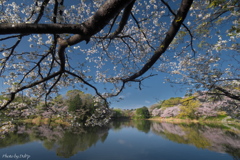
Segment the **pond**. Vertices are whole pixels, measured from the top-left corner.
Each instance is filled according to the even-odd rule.
[[[4,139],[0,139],[0,159],[13,160],[59,160],[63,159],[80,160],[204,160],[235,160],[240,159],[240,129],[236,127],[228,125],[214,125],[186,124],[179,124],[163,123],[148,121],[118,121],[110,123],[107,127],[95,127],[89,128],[58,126],[47,126],[49,125],[34,126],[21,124],[17,125],[14,132],[7,135]]]

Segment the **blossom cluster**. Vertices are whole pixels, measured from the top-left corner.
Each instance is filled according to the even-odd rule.
[[[0,129],[0,139],[3,138],[5,138],[5,135],[8,134],[8,133],[13,131],[14,127],[14,126],[11,121],[7,121],[9,122],[5,122],[1,124]]]
[[[109,122],[111,118],[112,112],[109,108],[103,107],[98,108],[96,109],[94,114],[90,115],[92,116],[88,118],[85,124],[87,126],[103,126],[109,123]]]

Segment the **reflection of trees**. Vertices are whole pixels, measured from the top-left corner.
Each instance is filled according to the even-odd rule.
[[[56,143],[59,145],[59,146],[56,151],[58,156],[64,157],[67,158],[77,153],[79,151],[76,149],[82,149],[81,146],[84,148],[89,148],[83,143],[79,143],[79,138],[77,134],[72,134],[71,132],[67,132],[63,135],[65,136]]]
[[[46,149],[50,150],[54,147],[55,141],[51,140],[47,140],[47,139],[43,141],[43,145]]]
[[[118,131],[122,129],[123,128],[130,127],[134,128],[133,127],[138,129],[139,131],[147,133],[149,132],[151,127],[151,123],[150,121],[142,120],[135,120],[131,121],[127,120],[128,121],[112,121],[110,125],[112,126],[110,127],[114,129],[114,131]]]
[[[155,133],[159,134],[168,139],[175,142],[185,144],[192,144],[199,148],[206,148],[211,145],[210,144],[206,138],[200,134],[199,130],[198,129],[199,126],[193,125],[189,126],[185,125],[178,125],[166,123],[160,123],[162,124],[157,123],[153,123],[153,125],[152,129]]]
[[[197,125],[193,125],[193,126],[182,127],[184,132],[186,133],[185,138],[187,141],[199,148],[207,148],[211,145],[206,137],[204,137],[201,133],[200,131],[199,133],[198,127],[201,127]]]
[[[58,156],[64,157],[66,158],[70,157],[80,151],[84,151],[94,145],[99,141],[100,139],[103,143],[106,138],[108,134],[108,129],[106,128],[98,128],[94,127],[96,128],[88,128],[87,127],[86,132],[78,133],[74,133],[70,131],[65,132],[64,137],[57,142],[58,147],[59,146],[56,151]]]
[[[118,121],[113,121],[110,123],[110,127],[115,131],[118,131],[122,129],[123,128],[132,127],[133,128],[135,124],[133,121],[125,120],[118,120],[120,121],[116,120]]]
[[[192,124],[188,125],[186,124],[182,124],[160,123],[152,123],[152,128],[151,128],[153,132],[166,138],[172,141],[179,143],[188,144],[192,144],[197,147],[200,148],[205,148],[218,152],[223,152],[228,153],[234,157],[235,158],[240,158],[240,136],[232,131],[230,130],[223,129],[224,127],[215,128],[207,126],[205,126],[197,124]],[[236,131],[234,132],[240,132],[240,130]]]
[[[239,148],[235,148],[230,145],[226,145],[224,146],[225,148],[226,153],[230,154],[231,155],[232,155],[234,160],[240,160],[240,149]]]
[[[65,158],[70,157],[77,153],[77,152],[86,150],[90,147],[94,145],[99,141],[104,142],[108,135],[108,129],[110,128],[104,127],[95,127],[87,128],[75,127],[57,126],[55,127],[46,125],[38,126],[34,126],[28,127],[24,125],[20,125],[16,127],[16,131],[7,135],[4,139],[2,139],[0,144],[0,148],[4,148],[9,146],[23,144],[33,141],[39,140],[43,141],[43,145],[46,149],[50,150],[54,150],[58,156],[65,157]]]
[[[5,138],[0,140],[1,144],[0,142],[0,148],[3,148],[11,146],[18,144],[24,144],[30,141],[30,139],[29,135],[25,133],[26,134],[21,134],[19,135],[15,133],[17,132],[12,132],[5,136]]]
[[[148,133],[150,131],[151,123],[150,121],[142,120],[137,120],[135,122],[134,120],[135,127],[140,131],[144,131],[142,132]]]
[[[121,121],[112,121],[111,125],[114,130],[117,131],[122,129],[122,125]]]

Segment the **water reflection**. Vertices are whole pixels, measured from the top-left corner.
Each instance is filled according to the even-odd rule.
[[[123,130],[125,128],[136,128],[140,132],[145,134],[149,133],[160,136],[171,141],[182,144],[188,144],[198,147],[196,148],[207,149],[216,152],[227,153],[235,159],[240,159],[240,130],[235,127],[231,126],[214,126],[195,124],[182,124],[160,123],[148,121],[115,121],[105,127],[83,128],[77,127],[55,126],[43,125],[39,126],[35,126],[20,124],[15,127],[15,131],[13,133],[9,133],[4,139],[0,139],[0,149],[15,145],[20,145],[35,141],[41,141],[43,146],[47,149],[55,152],[57,156],[67,158],[71,157],[76,154],[80,152],[85,151],[91,147],[96,146],[97,142],[104,143],[108,138],[110,129],[116,132]]]
[[[240,159],[240,130],[236,128],[232,127],[229,128],[225,126],[221,125],[213,127],[212,126],[196,124],[188,124],[190,125],[182,124],[160,123],[153,123],[151,128],[154,133],[166,138],[172,141],[179,143],[186,144],[190,144],[195,146],[199,148],[206,149],[214,151],[221,153],[227,153],[231,155],[236,159]]]
[[[58,125],[60,126],[53,126],[45,125],[37,126],[25,125],[16,125],[15,132],[8,134],[5,138],[1,140],[0,148],[10,147],[8,146],[23,144],[34,141],[41,141],[44,147],[49,150],[54,150],[58,156],[62,157],[67,158],[72,156],[80,151],[84,151],[94,145],[99,141],[104,142],[108,136],[108,132],[109,128],[107,127],[82,128],[78,127],[79,128],[73,127],[69,128],[69,127]]]

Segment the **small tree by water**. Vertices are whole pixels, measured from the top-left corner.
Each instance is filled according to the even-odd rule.
[[[147,107],[145,105],[144,107],[136,109],[136,110],[135,114],[134,119],[143,119],[150,118],[150,115]]]
[[[82,100],[79,95],[78,93],[77,96],[76,94],[74,98],[69,100],[69,111],[76,111],[76,110],[81,108],[82,104]]]

